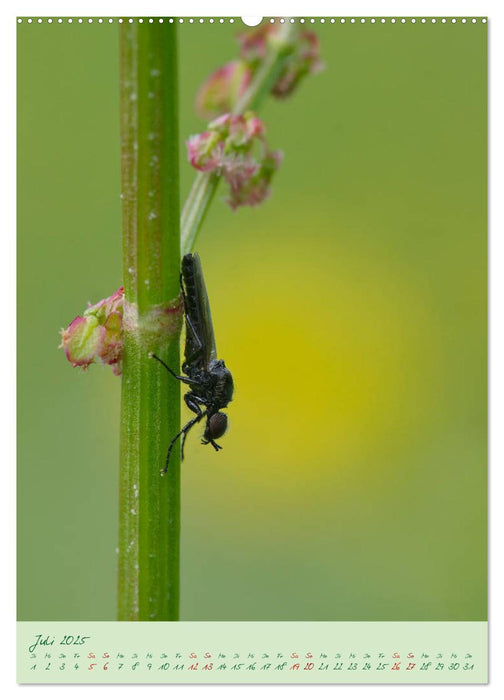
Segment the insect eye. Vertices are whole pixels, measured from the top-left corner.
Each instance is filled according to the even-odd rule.
[[[205,438],[206,437],[214,440],[220,438],[226,432],[228,420],[227,415],[221,412],[217,412],[210,417],[208,421]]]

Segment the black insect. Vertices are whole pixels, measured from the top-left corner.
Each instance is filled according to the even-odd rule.
[[[173,377],[190,386],[184,397],[185,402],[189,409],[196,414],[172,439],[168,448],[165,466],[162,473],[166,473],[172,449],[178,438],[182,436],[181,449],[181,456],[184,457],[184,445],[187,434],[194,425],[206,417],[206,426],[201,444],[211,444],[216,451],[223,448],[214,441],[223,436],[227,428],[227,415],[221,411],[233,399],[233,379],[223,360],[217,360],[215,340],[208,298],[199,256],[195,254],[186,254],[182,260],[180,280],[184,303],[186,331],[185,354],[182,370],[187,376],[179,376],[153,353],[152,357],[159,361]]]

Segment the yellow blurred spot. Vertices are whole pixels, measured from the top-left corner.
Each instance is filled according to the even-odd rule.
[[[240,482],[264,490],[265,485],[289,498],[303,498],[308,487],[319,490],[363,487],[370,477],[380,479],[376,471],[392,455],[397,466],[397,455],[434,420],[427,403],[437,380],[436,318],[431,317],[425,301],[409,284],[405,276],[370,260],[346,260],[345,269],[339,268],[329,256],[307,261],[298,257],[283,258],[281,275],[273,258],[256,260],[251,256],[243,267],[234,270],[236,293],[230,296],[225,290],[212,290],[212,303],[218,322],[218,350],[232,371],[236,386],[235,398],[228,410],[231,427],[219,462],[234,478],[238,468]]]

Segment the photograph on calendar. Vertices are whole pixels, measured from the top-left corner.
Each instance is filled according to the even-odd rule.
[[[487,20],[481,17],[21,17],[17,19],[17,173],[18,173],[18,483],[17,487],[17,619],[22,628],[23,682],[104,682],[102,655],[120,683],[119,654],[125,655],[123,682],[132,682],[132,654],[138,654],[138,678],[160,682],[485,682],[487,621]],[[147,635],[144,647],[128,647],[129,623],[179,623],[167,650]],[[345,631],[338,646],[321,636],[323,622]],[[110,623],[111,636],[100,641],[87,623]],[[396,637],[397,623],[412,623],[412,637]],[[230,629],[244,629],[240,650],[234,648]],[[369,637],[352,637],[369,624]],[[150,638],[154,660],[145,661]]]

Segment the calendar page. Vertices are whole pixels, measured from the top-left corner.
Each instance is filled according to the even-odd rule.
[[[18,682],[23,684],[114,683],[487,683],[487,19],[483,17],[304,17],[17,17],[18,250]]]

